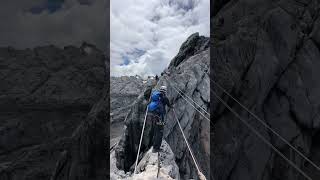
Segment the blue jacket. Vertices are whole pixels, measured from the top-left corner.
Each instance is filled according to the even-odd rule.
[[[169,108],[173,107],[171,106],[167,97],[165,94],[161,93],[160,97],[161,101],[160,105],[159,103],[159,107],[157,111],[157,112],[160,116],[163,122],[164,118],[164,117],[166,113],[166,106],[171,107]]]

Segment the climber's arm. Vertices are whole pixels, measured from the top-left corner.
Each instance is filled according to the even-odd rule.
[[[165,96],[165,101],[166,105],[170,108],[172,108],[172,106],[168,98],[166,97]]]

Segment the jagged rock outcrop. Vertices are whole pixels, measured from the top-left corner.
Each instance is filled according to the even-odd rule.
[[[319,37],[319,0],[296,0],[265,1],[257,0],[247,1],[243,0],[237,1],[230,1],[226,0],[218,2],[212,21],[211,76],[212,80],[218,83],[265,122],[302,152],[316,163],[320,165],[319,150],[319,130],[320,126],[319,107],[320,88],[319,71],[320,66]],[[220,180],[266,180],[285,179],[296,180],[305,178],[300,174],[258,138],[212,95],[211,99],[212,105],[211,117],[214,122],[214,134],[211,138],[212,146],[211,177]],[[211,90],[215,91],[238,113],[248,122],[252,125],[268,140],[299,167],[306,172],[314,179],[320,179],[319,172],[306,162],[283,142],[259,123],[242,108],[224,94],[215,84],[211,83]]]
[[[110,82],[111,110],[111,122],[119,122],[124,121],[126,115],[129,110],[131,105],[136,99],[143,91],[146,85],[141,77],[135,76],[124,76],[120,77],[112,77],[110,78]]]
[[[0,179],[8,180],[49,179],[52,175],[54,179],[63,179],[61,173],[69,179],[89,179],[89,177],[101,177],[107,166],[107,156],[105,151],[106,143],[105,142],[109,103],[108,99],[107,76],[104,54],[93,46],[85,43],[80,47],[68,46],[62,49],[54,46],[38,47],[34,49],[18,50],[11,48],[0,48],[0,135]]]
[[[157,174],[158,170],[158,153],[152,153],[152,147],[145,154],[137,166],[137,170],[136,174],[130,173],[126,173],[122,170],[119,170],[116,166],[115,151],[112,151],[110,155],[110,176],[111,180],[127,179],[127,180],[131,179],[135,180],[144,179],[156,179]],[[171,179],[179,180],[180,178],[179,173],[179,169],[175,161],[175,157],[170,147],[167,142],[163,140],[160,149],[160,154],[159,159],[160,163],[160,167],[158,179],[166,180]]]
[[[194,33],[182,44],[177,55],[172,59],[169,65],[169,69],[175,67],[177,67],[181,62],[198,53],[208,48],[209,44],[208,38],[207,38],[203,36],[199,36],[199,33]]]
[[[111,77],[110,80],[110,117],[111,121],[110,132],[110,146],[114,146],[118,141],[123,132],[124,121],[128,114],[132,105],[139,95],[149,86],[154,86],[155,81],[154,77],[149,77],[145,79],[139,76],[122,76],[120,77]]]
[[[165,71],[154,88],[158,88],[162,85],[167,85],[168,89],[167,94],[170,101],[176,110],[180,122],[188,140],[202,169],[207,177],[209,176],[210,138],[210,123],[203,117],[176,92],[172,86],[180,89],[198,103],[203,108],[209,111],[210,107],[209,75],[210,71],[209,66],[209,38],[202,37],[195,33],[188,38],[181,48],[179,53],[172,61],[170,65]],[[117,162],[117,167],[126,171],[132,170],[132,166],[135,160],[147,103],[152,89],[150,88],[140,95],[135,103],[132,107],[125,123],[125,131],[120,140],[118,145],[115,149],[115,154]],[[197,179],[197,174],[195,167],[188,151],[182,135],[174,118],[172,109],[167,112],[166,120],[167,124],[165,126],[164,137],[175,154],[175,158],[179,168],[181,179],[188,179],[193,178]],[[150,137],[148,129],[151,124],[147,122],[141,150],[141,157],[149,148]],[[170,74],[169,76],[164,74]]]

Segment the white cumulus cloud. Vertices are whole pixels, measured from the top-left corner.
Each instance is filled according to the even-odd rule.
[[[110,68],[112,76],[133,75],[139,75],[144,77],[150,75],[160,74],[168,65],[173,57],[177,54],[181,44],[185,41],[187,37],[196,32],[202,35],[209,36],[210,28],[210,0],[111,0],[110,13]]]

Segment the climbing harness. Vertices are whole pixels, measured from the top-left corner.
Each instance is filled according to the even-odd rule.
[[[174,109],[173,108],[174,115],[176,119],[183,136],[186,143],[189,151],[194,162],[200,179],[203,180],[205,180],[205,176],[202,174],[194,156],[187,140],[184,134],[181,126],[179,120],[178,120]],[[140,139],[138,150],[138,151],[135,164],[134,173],[136,173],[136,169],[138,164],[139,155],[142,141],[144,131],[146,120],[148,109],[148,107],[147,107],[144,120],[143,126],[141,134]],[[190,102],[174,87],[172,86],[184,100],[185,100],[194,108],[204,117],[209,121],[211,120],[202,113]],[[158,177],[160,170],[160,157],[159,159],[160,154],[159,153],[161,152],[158,152],[158,168],[157,177]],[[204,110],[206,113],[210,115],[209,113],[208,113]],[[160,125],[164,125],[164,123]],[[169,82],[168,79],[167,81]],[[198,104],[197,105],[200,107]]]
[[[148,110],[148,104],[147,106],[144,119],[143,126],[140,138],[138,149],[137,155],[135,163],[134,173],[136,173],[136,170],[138,163],[140,150],[143,137],[145,127],[146,121]],[[148,103],[149,102],[151,98],[151,93],[150,96]],[[164,121],[163,124],[161,125],[164,125]]]
[[[199,177],[200,179],[202,178],[203,180],[203,177],[200,176],[203,175],[200,170],[196,160],[191,149],[189,144],[186,138],[182,128],[178,119],[176,115],[176,113],[173,107],[173,110],[174,116],[176,120],[181,132],[186,143],[188,149],[195,165],[198,172]]]
[[[253,113],[245,106],[241,103],[229,93],[221,86],[216,82],[215,81],[210,79],[213,84],[214,84],[232,99],[236,102],[244,109],[250,114],[257,120],[265,127],[269,130],[274,134],[277,136],[291,148],[308,162],[312,165],[319,171],[320,171],[320,167],[318,166],[308,158],[301,152],[292,145],[284,138],[261,119],[258,116]]]
[[[311,180],[313,180],[305,173],[295,164],[290,160],[283,154],[274,146],[264,137],[251,125],[248,122],[241,118],[241,116],[236,112],[223,100],[212,90],[211,92],[218,98],[220,102],[224,104],[232,113],[252,131],[265,143],[270,147],[284,159],[294,168],[303,175],[306,179]]]
[[[162,121],[158,121],[157,123],[156,121],[156,125],[164,126],[165,124],[166,123]]]

